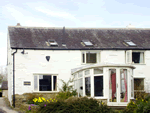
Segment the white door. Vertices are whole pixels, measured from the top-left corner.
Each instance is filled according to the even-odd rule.
[[[129,99],[128,98],[128,82],[127,69],[109,69],[109,92],[108,105],[113,106],[120,106],[118,105],[122,106],[127,105]]]

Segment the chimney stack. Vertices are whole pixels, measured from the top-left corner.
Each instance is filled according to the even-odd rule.
[[[17,26],[21,26],[20,23],[17,23],[16,27]]]
[[[130,24],[127,26],[125,27],[128,28],[134,28],[136,27]]]

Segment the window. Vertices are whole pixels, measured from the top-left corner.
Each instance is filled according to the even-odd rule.
[[[94,94],[95,98],[97,96],[103,96],[104,94],[103,88],[104,90],[103,85],[103,68],[95,68],[93,69],[94,73]]]
[[[144,58],[143,60],[144,56],[144,52],[132,52],[132,62],[137,63],[144,63]]]
[[[53,39],[49,39],[48,41],[51,47],[52,46],[58,46],[58,43],[54,40]]]
[[[124,40],[124,42],[130,46],[136,46],[136,44],[129,40]]]
[[[95,68],[94,70],[94,74],[103,74],[103,69],[101,68]]]
[[[97,52],[82,52],[82,63],[98,63],[100,60],[100,54]]]
[[[34,91],[57,91],[57,76],[51,75],[34,75]]]
[[[130,51],[126,51],[126,63],[131,63],[140,64],[144,63],[144,51],[136,51],[128,50]]]
[[[76,89],[78,93],[78,97],[86,96],[91,97],[91,95],[96,97],[100,96],[99,97],[101,96],[101,98],[104,94],[103,79],[103,68],[93,68],[91,69],[86,69],[73,74],[74,78],[75,78],[74,81],[74,89]],[[91,89],[91,83],[92,85],[94,89]],[[94,72],[93,71],[95,70],[95,75]],[[93,73],[91,73],[92,71]],[[78,77],[75,77],[76,76]]]
[[[94,96],[103,96],[103,76],[94,76]]]
[[[109,79],[109,102],[117,102],[117,92],[116,88],[117,90],[116,79],[116,69],[109,69],[109,76],[110,74]]]
[[[134,81],[132,76],[131,78],[131,97],[135,98],[134,97]]]
[[[84,45],[88,47],[93,46],[93,44],[88,40],[83,40],[81,41],[85,44]]]
[[[144,79],[142,78],[134,78],[134,90],[144,90]]]
[[[85,95],[87,96],[91,96],[91,81],[90,77],[86,77],[85,80]]]
[[[120,94],[121,94],[120,98],[120,102],[128,102],[128,87],[127,89],[128,85],[128,81],[127,74],[127,69],[121,69],[120,72],[120,85],[121,83],[120,90]]]

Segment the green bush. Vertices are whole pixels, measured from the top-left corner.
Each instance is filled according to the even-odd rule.
[[[114,111],[106,105],[101,102],[99,102],[95,99],[91,98],[89,99],[86,97],[76,98],[78,97],[73,97],[71,98],[67,101],[62,100],[56,101],[58,102],[48,103],[44,103],[40,105],[40,109],[37,111],[40,113],[49,113],[47,112],[56,113],[114,113]],[[73,101],[68,101],[70,100],[71,100]],[[73,99],[74,98],[76,99]]]
[[[73,85],[70,85],[68,84],[73,82],[73,78],[72,80],[70,79],[67,83],[63,80],[60,80],[63,82],[62,89],[61,87],[60,91],[56,97],[56,98],[64,100],[69,98],[70,97],[78,95],[77,94],[77,90],[75,90],[73,89]]]
[[[130,101],[130,102],[127,106],[125,110],[121,111],[121,113],[128,113],[126,112],[131,113],[150,113],[150,94],[143,93],[139,93],[137,96],[135,104],[133,101]]]

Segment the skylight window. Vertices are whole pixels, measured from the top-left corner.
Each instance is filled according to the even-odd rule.
[[[58,46],[58,43],[54,40],[49,40],[50,47],[51,46]]]
[[[85,45],[86,46],[93,46],[93,44],[88,40],[82,40],[82,41]]]
[[[129,40],[123,40],[130,46],[136,46],[136,44]]]

